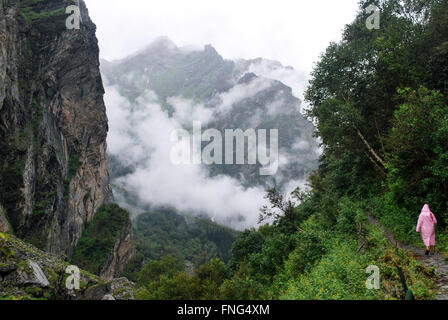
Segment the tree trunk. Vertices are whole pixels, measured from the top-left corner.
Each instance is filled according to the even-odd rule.
[[[375,151],[370,145],[367,141],[362,134],[359,129],[356,129],[358,135],[361,139],[365,145],[372,156],[384,167],[385,167],[385,163],[384,161]]]

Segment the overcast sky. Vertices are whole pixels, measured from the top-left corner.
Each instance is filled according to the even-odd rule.
[[[253,58],[260,57],[277,60],[298,70],[309,73],[320,54],[328,45],[330,41],[339,41],[344,26],[353,20],[358,9],[358,0],[274,0],[139,0],[85,0],[89,9],[90,14],[98,29],[97,34],[101,51],[101,57],[110,60],[122,58],[144,47],[159,36],[167,36],[179,46],[192,45],[201,47],[206,44],[212,44],[224,58]]]

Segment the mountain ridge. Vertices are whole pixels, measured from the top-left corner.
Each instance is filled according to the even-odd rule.
[[[212,165],[207,167],[210,177],[229,176],[242,183],[245,188],[256,186],[265,188],[274,183],[282,185],[291,177],[297,180],[304,179],[307,174],[317,166],[318,143],[312,136],[315,127],[301,114],[301,102],[291,87],[276,79],[267,78],[265,74],[257,74],[249,69],[252,64],[266,63],[261,73],[269,69],[277,71],[282,67],[284,72],[292,72],[290,67],[283,67],[281,63],[269,60],[259,59],[234,61],[225,59],[210,45],[206,45],[200,50],[184,51],[167,38],[161,38],[137,53],[113,62],[101,60],[101,69],[105,82],[106,89],[115,91],[127,101],[116,106],[123,112],[132,114],[137,110],[149,110],[156,100],[160,105],[162,110],[168,112],[170,119],[179,120],[182,127],[191,131],[192,121],[201,120],[203,129],[213,128],[222,131],[226,129],[279,129],[279,139],[282,168],[275,178],[257,176],[260,165]],[[129,158],[120,160],[121,155],[111,152],[109,167],[111,171],[113,185],[124,176],[131,175],[143,160],[129,165]],[[145,96],[150,92],[156,94],[155,101],[145,101]],[[129,133],[116,131],[121,137]],[[296,149],[300,154],[292,154],[291,149]],[[131,141],[137,133],[129,134]],[[120,193],[120,188],[116,187],[115,192]],[[108,143],[114,147],[113,140]],[[120,120],[126,122],[126,117]]]

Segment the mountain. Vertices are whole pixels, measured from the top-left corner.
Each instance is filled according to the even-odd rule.
[[[216,93],[228,90],[232,86],[230,82],[234,68],[234,63],[223,59],[212,46],[208,45],[201,51],[190,51],[178,47],[169,39],[162,37],[140,52],[122,60],[111,62],[101,61],[102,71],[110,85],[117,84],[120,88],[120,92],[132,101],[149,89],[157,93],[161,102],[167,107],[166,101],[168,97],[179,96],[200,101],[210,98]]]
[[[66,8],[75,2],[66,0],[22,1],[0,1],[0,231],[12,233],[19,238],[49,253],[71,258],[79,241],[84,237],[84,232],[104,206],[110,205],[113,200],[106,163],[106,140],[108,124],[103,97],[104,92],[99,66],[99,51],[95,34],[96,27],[90,19],[84,1],[79,2],[82,21],[80,30],[70,30],[66,28]],[[109,247],[105,250],[105,277],[110,278],[119,274],[125,263],[133,254],[132,233],[127,214],[123,213],[121,223],[114,226],[116,230]],[[129,239],[125,246],[121,246],[123,237]]]
[[[101,71],[107,88],[113,88],[125,102],[120,102],[119,107],[123,113],[136,114],[150,109],[155,103],[183,128],[191,132],[194,121],[201,121],[203,131],[210,129],[216,129],[224,134],[224,129],[267,129],[279,129],[279,149],[278,170],[274,176],[263,176],[259,174],[261,164],[213,164],[206,167],[209,177],[220,177],[225,176],[234,178],[245,188],[258,187],[264,189],[274,185],[285,188],[292,181],[304,181],[309,172],[317,167],[318,143],[313,137],[314,127],[301,113],[301,101],[293,89],[277,79],[267,77],[277,75],[299,75],[290,67],[284,67],[281,63],[260,58],[252,60],[225,60],[210,44],[201,49],[176,46],[170,39],[162,37],[144,49],[124,59],[116,61],[101,61]],[[146,150],[135,157],[128,156],[120,152],[110,152],[109,167],[115,192],[123,202],[135,207],[142,207],[138,196],[122,183],[123,178],[131,175],[146,162],[151,163],[148,159],[152,151]],[[126,136],[132,144],[139,144],[136,138],[135,125],[132,124],[127,132],[117,131],[117,135]],[[124,117],[120,121],[134,123]],[[108,144],[114,147],[114,140]],[[247,160],[247,149],[244,156]]]

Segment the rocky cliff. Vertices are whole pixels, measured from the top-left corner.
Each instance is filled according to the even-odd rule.
[[[134,244],[133,226],[129,219],[120,235],[115,242],[113,247],[112,254],[109,255],[100,272],[100,276],[104,279],[111,280],[116,277],[119,277],[122,272],[123,272],[124,268],[130,261],[134,256],[136,250]]]
[[[111,204],[100,207],[96,213],[94,218],[89,224],[85,230],[76,247],[72,259],[72,263],[86,270],[99,275],[104,279],[109,280],[120,275],[125,265],[131,260],[135,253],[133,230],[131,222],[129,217],[129,213],[121,208],[116,204]]]
[[[79,2],[70,0],[22,0],[18,1],[0,0],[0,204],[2,208],[0,223],[3,231],[10,227],[16,236],[48,252],[71,256],[86,226],[92,221],[98,208],[112,200],[106,163],[106,138],[108,127],[103,95],[104,91],[99,70],[99,51],[95,34],[96,27],[89,18],[87,9],[83,1],[79,1],[81,16],[80,29],[69,30],[66,26],[66,8]]]
[[[8,300],[12,299],[19,300],[26,299],[63,300],[128,300],[134,298],[134,285],[125,278],[118,278],[107,280],[103,279],[83,270],[79,270],[79,279],[77,287],[67,286],[67,282],[75,284],[68,279],[71,273],[68,263],[57,256],[44,252],[30,245],[11,235],[0,232],[0,300]]]

